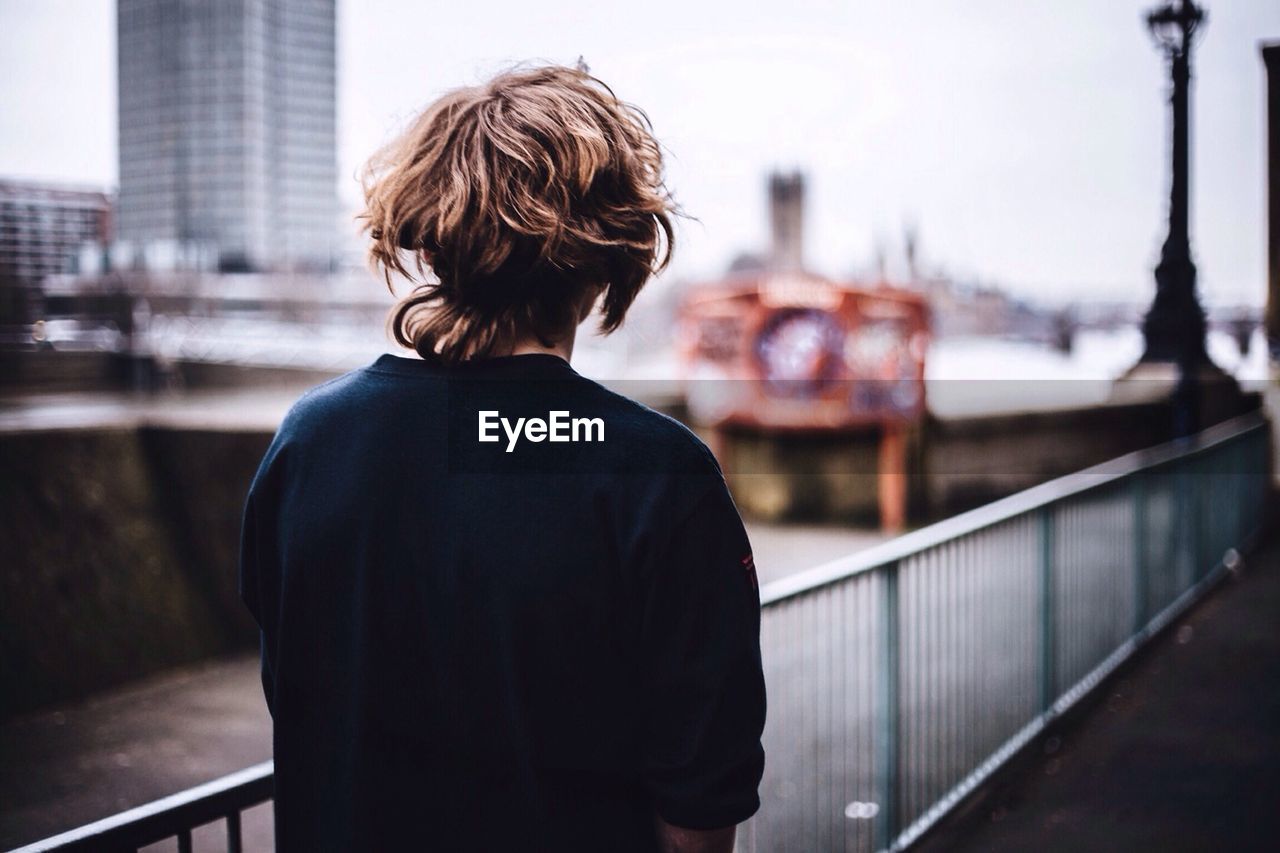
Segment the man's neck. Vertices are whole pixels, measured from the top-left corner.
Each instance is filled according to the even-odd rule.
[[[511,347],[509,351],[501,354],[517,355],[537,353],[555,355],[566,361],[570,361],[574,346],[576,334],[576,328],[554,339],[548,347],[535,335],[525,335],[518,337]]]

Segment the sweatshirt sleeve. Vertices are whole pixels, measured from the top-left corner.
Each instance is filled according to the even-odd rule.
[[[282,433],[278,432],[266,452],[253,478],[243,506],[239,548],[238,573],[238,588],[241,599],[260,628],[261,679],[268,708],[274,713],[274,652],[275,618],[278,611],[280,575],[278,507],[280,502],[280,470],[282,462]]]
[[[658,813],[668,824],[693,829],[712,829],[738,824],[759,808],[758,788],[765,760],[761,743],[766,701],[759,643],[760,603],[751,548],[743,525],[722,477],[717,475],[714,483],[670,533],[657,555],[645,585],[642,630],[645,712],[643,776]]]

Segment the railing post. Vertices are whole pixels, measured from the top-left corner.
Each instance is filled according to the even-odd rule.
[[[1191,455],[1180,461],[1180,499],[1183,521],[1187,529],[1190,575],[1186,588],[1194,586],[1203,576],[1202,561],[1202,541],[1194,475],[1197,456]],[[1180,593],[1186,590],[1181,588]]]
[[[1047,712],[1055,700],[1056,676],[1056,635],[1054,589],[1054,505],[1050,504],[1041,508],[1038,513],[1039,547],[1039,612],[1040,642],[1039,705],[1042,712]]]
[[[877,671],[877,785],[879,804],[875,827],[875,846],[877,850],[889,850],[897,834],[899,774],[900,649],[901,639],[898,588],[898,563],[894,562],[881,568],[880,601],[880,659]]]
[[[1190,459],[1191,480],[1189,490],[1191,502],[1191,517],[1194,540],[1194,552],[1197,562],[1195,579],[1197,583],[1206,576],[1211,566],[1207,564],[1207,543],[1206,539],[1204,502],[1201,496],[1201,490],[1209,478],[1204,461],[1207,455],[1203,451]]]
[[[1132,482],[1133,535],[1134,543],[1132,558],[1134,563],[1134,613],[1133,633],[1135,637],[1144,635],[1149,616],[1149,578],[1147,549],[1148,543],[1147,488],[1146,476],[1141,472],[1134,474]]]
[[[242,853],[243,849],[243,844],[241,822],[241,816],[239,811],[233,811],[228,813],[226,817],[227,839],[227,853]]]

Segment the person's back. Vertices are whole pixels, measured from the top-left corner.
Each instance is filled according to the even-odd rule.
[[[385,849],[414,837],[437,843],[439,849],[653,849],[653,809],[680,826],[729,826],[754,811],[759,768],[758,597],[748,570],[749,547],[715,464],[687,430],[586,380],[553,354],[494,358],[453,370],[390,355],[311,392],[293,409],[278,435],[252,491],[253,542],[280,558],[274,567],[255,562],[249,593],[268,618],[269,696],[276,720],[277,792],[284,849]],[[578,441],[527,441],[478,442],[480,413],[491,411],[513,424],[520,418],[552,420],[558,436],[573,438],[573,421],[592,420],[603,428],[578,427]]]
[[[390,271],[407,272],[399,252],[421,253],[439,278],[400,305],[395,334],[425,357],[389,355],[309,391],[288,413],[257,471],[246,502],[241,555],[241,593],[263,629],[263,686],[275,723],[277,845],[280,850],[645,850],[731,843],[733,826],[755,812],[763,761],[764,689],[759,656],[759,600],[748,540],[715,460],[686,427],[579,376],[567,363],[575,325],[599,294],[607,328],[617,325],[650,271],[659,226],[670,236],[655,169],[636,170],[629,189],[612,170],[658,154],[638,125],[626,126],[583,72],[554,68],[504,75],[482,90],[461,90],[428,111],[367,190],[375,259]],[[631,132],[635,144],[597,161],[597,177],[561,198],[559,237],[503,231],[494,220],[528,222],[529,193],[444,224],[450,206],[438,174],[407,174],[433,155],[453,175],[467,155],[476,169],[456,191],[469,198],[514,193],[521,180],[555,194],[531,140],[546,145],[552,161],[570,156],[538,132],[539,119],[557,120],[548,93],[566,109],[596,109],[610,136]],[[576,266],[540,260],[573,248],[571,227],[584,209],[604,217],[582,227]],[[437,126],[444,117],[491,110],[467,150],[457,125]],[[516,157],[502,190],[484,184],[481,167]],[[497,128],[530,103],[545,108]],[[589,121],[576,135],[597,144]],[[562,273],[582,269],[601,285]],[[621,249],[608,227],[630,234]]]

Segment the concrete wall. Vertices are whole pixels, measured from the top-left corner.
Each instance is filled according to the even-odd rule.
[[[1120,455],[1167,441],[1172,435],[1173,416],[1168,402],[1159,402],[992,416],[941,419],[930,417],[907,432],[908,518],[913,525],[936,520]],[[747,432],[703,433],[722,461],[741,511],[764,520],[877,523],[878,429],[862,429],[839,434],[760,435]],[[1256,397],[1246,396],[1225,417],[1259,405]]]
[[[257,631],[237,598],[236,571],[240,514],[248,484],[271,436],[265,433],[180,431],[150,428],[25,431],[0,434],[0,680],[0,717],[78,696],[169,667],[255,644]]]
[[[1037,484],[1170,439],[1173,415],[1167,402],[945,420],[931,419],[926,423],[923,453],[923,478],[914,484],[924,516],[934,520],[999,498]]]

